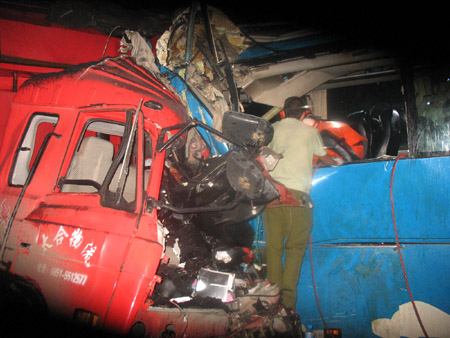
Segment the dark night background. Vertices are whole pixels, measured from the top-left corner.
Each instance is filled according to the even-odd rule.
[[[327,2],[261,1],[230,0],[226,1],[211,0],[206,3],[222,10],[234,23],[243,29],[248,26],[257,26],[268,27],[271,22],[290,29],[303,29],[314,28],[333,33],[340,33],[357,42],[365,45],[389,50],[395,55],[400,55],[412,60],[420,59],[428,63],[447,63],[448,56],[447,49],[448,39],[447,35],[450,30],[447,10],[442,3],[438,5],[432,2],[421,3],[419,8],[411,2],[394,6],[393,2],[372,2],[362,1],[344,5],[340,2],[326,3]],[[361,109],[369,109],[376,101],[384,101],[393,105],[403,105],[399,82],[394,82],[336,89],[328,91],[329,119],[339,119],[339,117]],[[114,0],[116,1],[84,1],[108,12],[115,6],[136,15],[144,13],[158,12],[170,19],[177,9],[190,7],[191,1],[186,0],[140,1]],[[49,7],[56,1],[6,1],[1,0],[0,4],[7,5],[26,3],[35,5],[42,8]],[[91,332],[83,332],[66,330],[62,336],[68,337],[89,336]],[[255,105],[249,112],[257,113],[267,109],[260,105]]]
[[[223,11],[232,22],[244,32],[263,32],[274,35],[283,32],[313,29],[332,34],[342,35],[356,45],[386,50],[407,60],[424,62],[430,64],[443,63],[448,64],[447,42],[450,25],[446,17],[447,11],[442,4],[430,2],[418,6],[411,3],[401,4],[386,1],[345,3],[341,2],[326,3],[309,1],[295,2],[285,0],[266,2],[254,0],[230,0],[226,1],[212,0],[204,0],[207,4]],[[173,18],[178,12],[191,6],[192,0],[137,1],[133,0],[93,1],[64,1],[0,0],[0,4],[5,5],[30,4],[38,10],[50,13],[54,6],[60,4],[76,5],[77,11],[73,23],[89,25],[96,21],[107,35],[118,20],[124,29],[138,30],[142,27],[144,32],[151,32],[155,35],[162,34],[171,24]],[[332,89],[328,91],[328,119],[333,120],[341,120],[343,116],[361,110],[369,111],[375,103],[384,102],[401,111],[404,107],[400,81],[395,81]],[[263,115],[270,107],[255,103],[243,103],[247,114]],[[156,24],[152,22],[152,17],[159,18]],[[120,29],[115,34],[121,35]],[[66,12],[62,10],[59,14]]]

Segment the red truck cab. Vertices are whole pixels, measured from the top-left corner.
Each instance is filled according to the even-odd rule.
[[[21,285],[11,304],[25,304],[36,311],[47,311],[58,317],[78,320],[119,333],[128,333],[138,319],[140,323],[150,322],[153,314],[146,310],[150,304],[148,298],[162,278],[156,274],[160,263],[168,260],[165,251],[166,226],[157,213],[168,204],[160,199],[168,194],[161,188],[164,172],[179,176],[167,167],[169,146],[176,149],[187,143],[186,136],[176,134],[186,126],[190,126],[186,109],[176,94],[153,74],[136,65],[134,59],[125,56],[73,67],[58,73],[40,75],[27,81],[18,92],[13,102],[3,141],[0,158],[0,216],[1,270],[8,273],[15,285]],[[234,187],[241,197],[243,190],[256,202],[250,205],[253,212],[261,212],[251,176],[237,175]],[[243,163],[241,158],[235,154],[216,168],[233,163]],[[211,210],[196,210],[197,204],[183,210],[189,214]],[[208,157],[207,148],[202,144],[201,157]],[[259,191],[266,189],[269,185],[257,183]],[[199,159],[186,154],[187,161]],[[188,201],[199,200],[195,196],[189,195]],[[223,324],[222,333],[230,328]],[[201,199],[209,199],[196,192]],[[174,211],[183,214],[180,208]],[[206,187],[215,186],[210,182]],[[230,181],[233,175],[227,174]]]
[[[2,266],[14,274],[23,277],[38,289],[53,312],[69,318],[89,313],[98,324],[123,333],[129,328],[136,312],[157,281],[156,270],[163,253],[163,244],[156,213],[144,211],[144,196],[158,197],[165,154],[153,151],[160,128],[185,122],[186,116],[185,109],[176,96],[149,74],[136,66],[132,59],[124,57],[78,67],[67,72],[41,76],[29,81],[18,93],[13,104],[2,147],[0,176],[2,181],[0,191],[2,210],[1,218]],[[106,177],[109,182],[108,186],[100,187]],[[145,168],[145,159],[152,164]]]

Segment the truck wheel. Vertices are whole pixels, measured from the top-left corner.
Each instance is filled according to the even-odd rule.
[[[48,314],[47,306],[44,299],[38,290],[32,284],[21,278],[0,271],[0,311],[3,315],[0,318],[1,327],[11,328],[12,332],[17,331],[21,332],[37,328],[44,324]]]
[[[141,322],[136,322],[131,328],[128,337],[133,338],[141,338],[145,337],[146,329],[145,324]]]

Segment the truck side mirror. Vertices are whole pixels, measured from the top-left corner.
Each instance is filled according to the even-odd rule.
[[[269,144],[273,137],[273,128],[269,121],[256,116],[230,111],[225,113],[222,122],[222,131],[224,135],[246,146],[261,147]]]

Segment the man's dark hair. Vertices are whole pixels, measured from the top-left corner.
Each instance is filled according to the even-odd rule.
[[[306,97],[298,97],[294,96],[286,99],[285,102],[284,106],[284,110],[286,117],[299,118],[302,116],[305,111],[309,110],[311,109],[307,107],[307,102]]]

